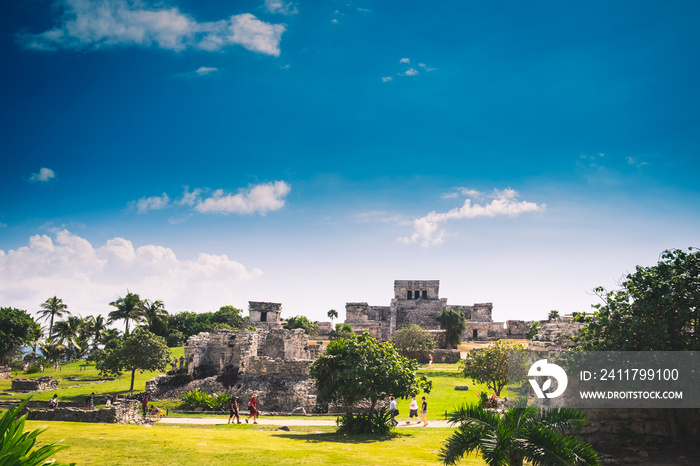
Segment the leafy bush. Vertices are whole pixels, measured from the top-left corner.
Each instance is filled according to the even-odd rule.
[[[67,464],[53,462],[48,459],[56,453],[70,447],[67,445],[59,445],[57,442],[34,449],[37,437],[48,428],[43,427],[30,432],[24,432],[24,428],[27,414],[20,417],[17,416],[24,408],[31,397],[29,397],[18,406],[9,408],[0,420],[0,465],[13,465],[34,466],[50,464],[54,466],[67,466]]]
[[[349,324],[339,324],[341,323],[335,325],[335,329],[331,330],[329,336],[330,340],[338,340],[352,338],[356,336],[352,328]]]
[[[40,368],[39,365],[35,364],[33,364],[28,367],[26,371],[26,374],[31,374],[38,373],[40,372]]]
[[[204,409],[211,410],[213,406],[214,399],[209,394],[198,389],[194,389],[180,396],[181,404],[182,408],[191,410],[199,408]]]
[[[167,345],[172,348],[175,347],[179,347],[183,346],[186,340],[186,335],[178,330],[174,330],[165,337]]]
[[[412,325],[401,327],[394,335],[391,339],[392,344],[402,355],[407,356],[407,353],[424,352],[428,352],[435,349],[436,345],[432,335],[427,331],[413,323]]]
[[[388,435],[391,431],[393,427],[390,423],[391,416],[387,408],[383,407],[379,410],[374,410],[367,413],[360,413],[356,415],[349,413],[343,415],[340,419],[338,433],[352,435]]]
[[[525,338],[529,340],[533,340],[534,336],[538,334],[541,326],[539,322],[533,322],[525,334]]]
[[[232,398],[231,394],[226,392],[222,392],[217,394],[212,397],[211,405],[214,410],[220,410],[227,411],[231,403]]]

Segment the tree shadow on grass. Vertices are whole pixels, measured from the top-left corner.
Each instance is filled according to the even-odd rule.
[[[389,441],[402,438],[409,438],[414,436],[410,434],[393,433],[383,436],[361,435],[346,435],[334,433],[304,433],[280,432],[273,435],[278,437],[310,443],[366,444]]]

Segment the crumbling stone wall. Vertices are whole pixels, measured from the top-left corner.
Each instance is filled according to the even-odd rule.
[[[492,341],[507,338],[507,332],[502,322],[478,322],[468,321],[465,330],[462,335],[462,341]]]
[[[11,367],[7,366],[0,366],[0,380],[10,380],[11,378]]]
[[[515,339],[524,339],[527,332],[531,326],[535,321],[509,320],[506,321],[507,334],[508,338]]]
[[[249,318],[251,323],[256,327],[268,329],[281,328],[281,317],[282,307],[281,303],[259,302],[249,301]]]
[[[90,410],[72,407],[60,407],[53,409],[28,409],[28,420],[55,421],[106,423],[133,424],[143,425],[152,423],[152,421],[144,419],[139,410],[139,402],[135,400],[124,400],[116,403],[109,408]]]
[[[586,324],[573,322],[569,319],[564,320],[557,320],[541,325],[538,333],[528,345],[528,350],[538,359],[546,357],[551,353],[555,353],[569,350],[575,348],[576,344],[573,339],[578,335],[578,331]]]
[[[12,391],[25,392],[51,390],[57,389],[59,381],[50,376],[42,376],[35,379],[17,378],[12,380],[11,387]]]

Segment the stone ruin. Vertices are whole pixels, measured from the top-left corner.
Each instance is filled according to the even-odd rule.
[[[11,367],[9,366],[0,366],[0,380],[9,380],[12,378],[11,375]]]
[[[120,400],[108,408],[90,410],[82,408],[60,406],[62,405],[59,401],[59,407],[52,409],[47,409],[25,408],[29,420],[56,421],[129,424],[149,425],[154,422],[154,418],[144,418],[140,412],[140,403],[136,400]]]
[[[583,323],[573,322],[571,316],[564,316],[551,321],[546,321],[541,324],[538,333],[528,345],[528,351],[532,354],[533,360],[546,358],[553,353],[559,353],[563,351],[568,351],[577,347],[574,339],[578,334],[579,330],[585,326]]]
[[[380,341],[387,341],[402,327],[414,324],[428,330],[440,330],[436,317],[444,309],[451,309],[462,313],[467,321],[467,326],[462,336],[462,341],[492,341],[508,338],[522,338],[532,322],[511,320],[505,322],[492,322],[493,303],[479,303],[471,305],[447,305],[447,298],[439,298],[439,280],[395,280],[394,285],[394,297],[388,306],[371,306],[364,302],[346,302],[346,318],[345,323],[350,325],[355,332],[367,331]]]
[[[228,388],[216,381],[217,377],[194,381],[175,390],[178,395],[196,387],[211,393],[227,391],[240,398],[241,414],[246,411],[247,402],[253,394],[257,394],[260,410],[276,412],[309,412],[316,407],[315,383],[309,376],[309,368],[313,361],[323,350],[323,345],[310,345],[308,336],[303,329],[288,330],[280,328],[281,305],[277,303],[249,302],[250,322],[255,325],[256,331],[245,329],[237,330],[219,330],[190,337],[185,345],[185,356],[188,374],[195,375],[198,369],[208,368],[215,373],[228,375],[228,380],[236,379]],[[176,393],[168,388],[168,376],[162,375],[148,382],[147,393],[157,397],[172,397]]]
[[[11,383],[11,390],[19,392],[29,392],[38,391],[53,390],[57,388],[59,381],[50,376],[42,376],[34,379],[20,378],[13,379]]]

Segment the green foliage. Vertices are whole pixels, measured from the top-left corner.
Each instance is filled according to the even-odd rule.
[[[135,370],[162,371],[171,360],[171,354],[164,339],[144,329],[137,328],[122,340],[112,340],[109,346],[102,351],[96,359],[96,367],[101,374],[119,376],[126,370],[131,372],[131,390],[133,390]]]
[[[215,394],[212,398],[212,406],[214,410],[220,410],[224,411],[228,410],[231,404],[232,398],[233,398],[231,394],[226,392],[220,392],[222,393]]]
[[[334,319],[338,318],[339,314],[338,313],[335,309],[330,309],[327,313],[327,315],[331,320],[332,323],[334,320]]]
[[[174,330],[176,331],[169,332],[167,336],[165,337],[168,347],[178,347],[183,346],[186,340],[186,336],[179,330]]]
[[[392,345],[406,357],[408,353],[423,352],[427,352],[433,350],[436,346],[435,341],[430,333],[422,328],[414,324],[402,327],[394,334],[391,340]]]
[[[341,434],[356,435],[388,435],[391,431],[393,427],[390,422],[391,417],[387,407],[382,407],[381,409],[355,415],[351,413],[347,413],[340,418],[339,428],[337,433]]]
[[[484,383],[499,396],[502,390],[508,382],[517,383],[526,380],[529,363],[527,351],[522,345],[504,340],[500,340],[479,351],[469,353],[463,363],[463,376],[472,378],[480,383]]]
[[[38,436],[45,431],[46,427],[37,429],[31,432],[24,432],[27,414],[17,417],[26,405],[31,397],[29,397],[18,406],[9,408],[0,420],[0,465],[5,466],[19,465],[26,466],[41,466],[46,465],[65,466],[65,463],[56,463],[49,459],[58,452],[70,447],[67,445],[60,445],[56,442],[34,449]]]
[[[526,331],[525,336],[526,339],[531,340],[539,333],[539,329],[541,328],[541,324],[538,322],[533,322],[530,326],[528,330]]]
[[[548,315],[548,320],[551,321],[558,319],[560,316],[560,315],[559,311],[555,310],[551,310]]]
[[[214,313],[210,312],[198,313],[188,311],[182,312],[168,316],[167,321],[167,327],[170,333],[180,332],[183,336],[183,342],[191,336],[196,335],[202,332],[210,332],[216,329],[238,329],[245,328],[248,323],[248,318],[242,317],[242,311],[232,306],[224,306]],[[170,345],[173,346],[181,346],[179,345]]]
[[[324,353],[315,360],[310,369],[310,374],[317,382],[319,404],[342,401],[345,413],[351,413],[354,404],[365,399],[371,400],[371,410],[374,410],[378,400],[387,398],[392,395],[398,398],[406,398],[416,394],[420,389],[428,394],[433,384],[424,377],[416,378],[418,363],[401,356],[390,343],[380,344],[366,332],[355,338],[332,341]]]
[[[438,456],[447,465],[453,465],[465,455],[474,452],[480,452],[484,461],[490,465],[522,466],[525,460],[530,464],[543,466],[566,465],[575,466],[600,464],[597,455],[590,445],[569,434],[577,430],[585,424],[585,412],[578,410],[562,408],[540,410],[538,407],[519,404],[507,411],[502,415],[477,403],[464,405],[458,410],[450,415],[449,421],[454,424],[460,423],[457,430],[446,440]]]
[[[331,341],[336,340],[352,338],[356,336],[352,328],[349,324],[335,324],[335,328],[328,334]]]
[[[317,336],[319,331],[319,325],[317,321],[315,322],[310,321],[306,316],[297,316],[289,318],[285,323],[284,326],[285,329],[291,330],[300,328],[305,330],[306,334],[310,336]]]
[[[198,389],[194,389],[185,393],[180,396],[181,406],[184,409],[191,410],[199,408],[206,410],[210,410],[213,409],[213,398],[209,394]]]
[[[159,336],[165,337],[168,333],[168,313],[164,306],[164,303],[160,300],[153,301],[145,300],[142,305],[143,307],[143,316],[146,322],[146,329]]]
[[[588,322],[587,326],[581,330],[579,340],[585,350],[619,351],[685,351],[700,350],[700,332],[692,330],[700,328],[700,250],[690,247],[687,252],[677,249],[664,251],[658,264],[649,267],[637,266],[635,272],[627,275],[621,284],[622,290],[608,291],[600,287],[595,290],[604,302],[593,306],[596,310],[593,316],[577,316],[579,321]]]
[[[26,371],[26,374],[31,374],[38,373],[40,372],[40,368],[39,365],[35,364],[29,365]]]
[[[65,305],[61,299],[56,296],[49,298],[43,303],[41,305],[42,310],[38,311],[39,317],[41,319],[50,319],[49,336],[50,338],[53,334],[54,321],[56,317],[61,318],[65,314],[71,314],[67,309],[67,305]]]
[[[461,341],[461,336],[466,328],[466,319],[463,313],[452,309],[444,309],[441,313],[436,316],[441,328],[446,331],[447,344],[455,348],[458,346]]]
[[[26,311],[13,308],[0,308],[0,361],[4,360],[23,345],[31,345],[39,338],[40,332],[40,326]]]
[[[127,292],[126,297],[118,297],[118,299],[108,304],[115,307],[117,309],[108,314],[109,319],[109,323],[119,320],[125,320],[125,334],[129,334],[129,324],[130,320],[136,322],[143,322],[145,319],[145,303],[140,298],[138,294]]]

